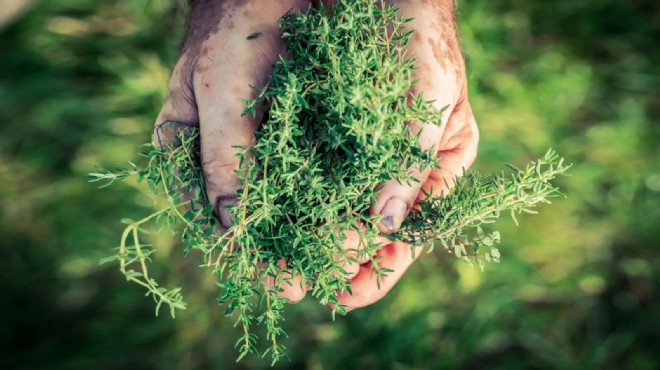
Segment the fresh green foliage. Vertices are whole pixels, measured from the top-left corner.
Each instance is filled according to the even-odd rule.
[[[550,149],[544,157],[530,164],[522,170],[512,165],[507,165],[513,172],[510,177],[503,173],[496,177],[483,176],[476,172],[469,172],[456,180],[456,185],[447,197],[430,196],[419,203],[420,210],[411,214],[407,219],[399,233],[389,236],[393,239],[404,241],[413,246],[431,246],[437,241],[451,253],[471,264],[473,259],[483,271],[484,267],[483,260],[499,262],[499,250],[493,246],[500,242],[500,234],[496,230],[487,235],[480,225],[494,223],[503,211],[507,211],[517,224],[516,214],[525,213],[537,214],[532,208],[539,203],[549,203],[548,199],[561,193],[549,183],[555,177],[564,173],[571,166],[565,166],[562,159]],[[466,231],[473,231],[475,235],[470,236]]]
[[[145,154],[150,163],[144,168],[91,173],[90,181],[104,181],[105,185],[132,176],[147,182],[156,195],[166,200],[166,206],[142,220],[128,222],[117,253],[105,261],[118,260],[125,278],[145,287],[156,302],[156,313],[164,303],[173,311],[186,308],[178,287],[171,290],[162,287],[149,275],[146,263],[154,250],[140,241],[141,226],[152,219],[166,218],[172,229],[180,229],[186,253],[196,249],[204,256],[201,265],[216,275],[220,291],[219,302],[226,305],[226,315],[233,315],[243,332],[236,344],[241,357],[257,350],[253,325],[263,325],[267,330],[268,350],[274,363],[287,354],[277,339],[285,334],[281,328],[282,312],[287,302],[277,294],[299,274],[320,304],[333,304],[333,313],[346,313],[334,296],[351,288],[342,265],[344,231],[360,231],[359,257],[370,258],[374,273],[381,277],[391,271],[379,265],[375,253],[380,246],[371,241],[378,235],[377,224],[382,216],[369,214],[369,206],[375,202],[379,183],[392,179],[409,183],[415,181],[408,168],[438,167],[434,152],[418,150],[417,139],[402,122],[419,121],[438,125],[443,115],[419,94],[410,104],[407,93],[413,85],[414,61],[403,57],[411,33],[405,29],[406,19],[400,19],[394,7],[375,7],[373,1],[338,1],[330,15],[322,9],[284,15],[279,24],[291,58],[278,60],[268,83],[255,100],[246,101],[245,114],[257,115],[256,107],[262,102],[268,111],[256,136],[256,144],[241,149],[240,187],[235,205],[229,208],[235,224],[227,230],[221,230],[206,195],[198,147],[199,130],[169,121],[157,127],[157,137],[172,127],[179,131],[175,138],[160,141]],[[505,211],[513,217],[522,212],[532,213],[535,205],[559,194],[549,181],[568,169],[553,151],[548,151],[544,157],[520,170],[512,166],[513,174],[490,177],[468,172],[456,180],[455,189],[447,196],[428,194],[396,234],[388,237],[408,243],[413,254],[417,247],[439,243],[451,253],[483,268],[485,261],[499,261],[499,232],[486,233],[480,226],[493,222]]]
[[[475,0],[460,2],[457,20],[467,64],[470,101],[480,127],[479,156],[472,169],[497,175],[505,161],[521,165],[551,147],[575,163],[570,176],[552,181],[570,196],[539,207],[539,215],[519,217],[520,228],[507,216],[483,229],[501,231],[502,264],[487,266],[486,274],[447,254],[439,244],[431,254],[424,254],[382,301],[331,321],[331,316],[311,298],[285,308],[283,326],[289,337],[282,340],[292,361],[282,361],[274,368],[345,369],[429,368],[457,369],[487,367],[495,370],[532,369],[656,369],[660,331],[651,323],[660,322],[660,227],[660,109],[659,2],[605,0],[536,2]],[[150,195],[147,183],[136,184],[134,178],[104,191],[81,180],[96,163],[109,168],[131,160],[143,167],[134,149],[147,140],[162,103],[184,27],[186,0],[118,0],[111,3],[88,0],[51,0],[38,2],[0,31],[0,237],[0,314],[2,367],[12,369],[263,369],[265,361],[250,355],[236,366],[233,322],[213,300],[218,291],[211,276],[196,267],[197,255],[181,256],[180,235],[171,234],[163,223],[141,225],[151,234],[140,236],[157,250],[148,266],[150,275],[165,287],[181,286],[189,308],[170,320],[164,306],[158,319],[153,318],[154,305],[137,284],[122,284],[117,263],[97,264],[119,242],[121,217],[142,218],[163,202]]]

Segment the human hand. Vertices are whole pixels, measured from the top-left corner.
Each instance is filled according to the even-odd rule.
[[[214,205],[222,227],[229,228],[232,222],[225,207],[234,203],[240,182],[236,175],[239,165],[236,146],[248,147],[254,140],[254,132],[262,118],[262,110],[257,107],[258,114],[241,116],[245,106],[240,99],[253,99],[257,93],[249,86],[262,87],[270,74],[274,63],[286,51],[277,26],[278,19],[288,11],[304,10],[309,2],[300,0],[272,1],[248,0],[244,1],[230,0],[199,0],[191,2],[188,33],[171,79],[167,98],[157,118],[154,142],[158,143],[176,138],[176,126],[159,124],[170,121],[199,125],[201,134],[201,156],[209,201]],[[280,295],[292,302],[297,302],[305,296],[300,277],[292,277],[290,284],[283,284]]]
[[[414,18],[407,26],[415,31],[410,41],[407,51],[410,58],[415,58],[417,70],[414,77],[418,82],[410,92],[412,97],[422,92],[425,100],[434,100],[434,107],[439,110],[447,107],[441,125],[412,122],[407,123],[415,134],[421,131],[419,142],[422,149],[427,150],[431,148],[437,152],[440,167],[423,171],[411,167],[412,174],[419,182],[409,185],[392,180],[384,184],[370,213],[384,215],[378,228],[382,233],[389,234],[397,231],[408,214],[424,196],[424,192],[435,195],[446,194],[453,185],[455,177],[461,175],[472,163],[476,157],[479,136],[477,126],[468,100],[464,61],[460,50],[454,16],[454,0],[409,1],[391,1],[399,8],[403,18]],[[394,271],[381,278],[380,285],[369,263],[364,264],[352,263],[345,269],[350,272],[352,294],[344,292],[338,294],[338,302],[350,310],[372,304],[386,295],[397,282],[413,261],[409,246],[402,242],[385,243],[375,256],[380,266]]]
[[[254,139],[253,133],[262,117],[241,116],[244,106],[238,98],[254,98],[255,91],[248,86],[262,87],[277,56],[285,52],[277,27],[277,19],[288,10],[304,10],[305,1],[273,2],[266,7],[256,8],[258,0],[243,2],[227,1],[223,2],[197,1],[192,4],[190,30],[181,55],[174,70],[167,99],[156,122],[175,121],[200,125],[202,159],[210,202],[214,204],[222,225],[228,228],[232,222],[223,207],[233,203],[240,184],[235,172],[238,168],[235,146],[249,146]],[[431,4],[422,4],[416,1],[399,5],[404,16],[417,18],[409,25],[417,31],[409,46],[409,54],[417,59],[418,69],[416,78],[420,81],[412,95],[422,91],[426,99],[436,100],[435,108],[449,107],[441,126],[409,123],[415,132],[421,131],[420,142],[422,149],[437,148],[442,169],[423,172],[412,170],[420,182],[409,187],[392,181],[385,184],[371,213],[385,215],[379,227],[384,234],[396,231],[420,194],[420,189],[435,192],[446,190],[445,180],[451,185],[453,178],[472,162],[476,154],[477,130],[467,99],[464,68],[453,23],[453,9],[447,0]],[[352,284],[353,295],[341,294],[338,301],[350,309],[365,306],[378,300],[388,292],[412,262],[408,246],[401,243],[384,243],[379,253],[380,264],[395,271],[382,280],[379,289],[364,258],[345,267]],[[295,276],[289,284],[284,284],[281,295],[294,303],[306,296],[299,277]],[[357,233],[347,236],[345,251],[353,251],[359,240]],[[166,133],[158,133],[162,137],[172,137]]]

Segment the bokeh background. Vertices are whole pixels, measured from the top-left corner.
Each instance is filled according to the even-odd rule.
[[[484,273],[440,252],[423,256],[385,300],[332,322],[328,310],[309,299],[287,311],[289,361],[276,366],[300,369],[660,369],[660,123],[660,3],[655,0],[530,1],[520,0],[461,2],[458,19],[468,65],[471,99],[482,133],[479,158],[474,167],[485,172],[500,171],[502,162],[524,164],[552,147],[574,164],[571,175],[558,182],[568,197],[542,207],[540,215],[521,218],[520,227],[502,219],[502,264],[490,265]],[[236,365],[235,330],[216,302],[217,291],[203,269],[196,269],[194,257],[183,259],[175,237],[164,231],[153,236],[158,249],[152,269],[169,286],[182,285],[190,308],[175,318],[154,315],[154,306],[140,287],[126,283],[114,266],[97,264],[118,242],[122,218],[146,215],[152,202],[141,187],[130,183],[99,190],[84,177],[96,165],[112,166],[138,160],[139,145],[150,140],[151,125],[164,96],[185,23],[185,4],[174,0],[36,0],[11,17],[6,16],[18,0],[0,0],[0,50],[0,369],[254,369],[268,367],[268,361],[250,357]]]

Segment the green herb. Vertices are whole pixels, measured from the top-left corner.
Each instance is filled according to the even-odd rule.
[[[262,355],[270,354],[273,364],[287,354],[278,339],[284,334],[280,325],[286,301],[276,294],[292,280],[286,269],[303,276],[312,296],[322,304],[335,303],[333,313],[345,313],[344,307],[338,305],[334,294],[351,289],[340,261],[345,230],[357,230],[357,223],[367,226],[361,233],[360,256],[371,258],[374,271],[380,278],[389,272],[372,259],[379,246],[370,241],[379,233],[376,226],[381,217],[367,212],[377,195],[377,184],[394,178],[404,183],[415,181],[408,172],[408,167],[437,167],[436,153],[418,150],[417,139],[401,122],[417,121],[440,124],[442,114],[420,95],[410,105],[406,94],[413,85],[414,61],[402,58],[411,34],[404,29],[406,21],[390,6],[376,7],[373,1],[338,0],[331,17],[324,9],[310,9],[305,13],[287,13],[279,22],[290,58],[278,60],[266,87],[252,100],[246,101],[245,114],[256,115],[256,102],[264,101],[268,111],[252,147],[241,148],[241,188],[237,193],[237,204],[229,209],[236,223],[223,234],[206,195],[199,153],[199,129],[170,122],[163,124],[157,131],[174,124],[179,128],[178,143],[152,146],[144,155],[150,163],[142,170],[136,167],[90,174],[91,181],[105,181],[106,185],[133,175],[149,184],[154,193],[166,200],[167,206],[139,221],[128,220],[117,254],[103,261],[118,261],[125,278],[145,287],[156,302],[156,313],[164,303],[172,311],[187,308],[178,289],[164,289],[148,274],[147,261],[154,250],[140,241],[141,226],[151,220],[166,219],[173,230],[180,230],[186,253],[197,249],[203,256],[202,265],[216,275],[220,291],[219,300],[243,331],[236,344],[241,357],[257,351],[253,325],[263,325],[267,330],[268,347]],[[406,241],[411,247],[441,245],[451,253],[483,268],[484,260],[499,261],[498,232],[485,233],[480,225],[493,222],[504,211],[514,216],[523,212],[533,213],[532,207],[560,193],[549,182],[567,169],[553,151],[548,151],[544,157],[520,170],[512,166],[513,174],[489,177],[470,172],[463,174],[448,197],[426,197],[391,239]],[[277,281],[272,288],[265,281]]]

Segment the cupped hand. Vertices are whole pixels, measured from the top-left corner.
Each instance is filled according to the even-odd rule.
[[[201,156],[209,201],[214,205],[221,224],[227,228],[231,226],[229,214],[225,208],[235,202],[235,196],[240,185],[236,172],[239,166],[238,150],[235,146],[248,147],[254,140],[254,132],[262,118],[262,110],[257,108],[258,114],[241,116],[245,106],[240,100],[256,98],[254,86],[258,89],[264,86],[275,62],[280,55],[285,55],[285,48],[277,25],[278,19],[288,11],[304,11],[310,1],[292,0],[280,1],[246,0],[199,0],[193,2],[189,16],[188,33],[171,79],[167,98],[156,120],[154,142],[175,138],[174,132],[161,132],[161,130],[176,130],[175,126],[159,125],[164,122],[171,121],[199,125],[201,137]],[[301,300],[305,295],[300,283],[300,277],[293,277],[290,284],[282,284],[282,296],[293,302]]]
[[[383,216],[378,227],[381,232],[387,234],[397,231],[408,214],[425,193],[435,195],[446,194],[454,183],[454,179],[470,166],[476,157],[479,137],[477,126],[468,99],[465,66],[458,42],[458,37],[454,19],[454,0],[408,0],[404,1],[390,1],[399,8],[402,18],[414,18],[406,27],[414,30],[407,51],[408,57],[416,59],[416,71],[414,77],[418,82],[410,92],[411,97],[423,92],[424,100],[432,100],[435,108],[440,110],[446,107],[441,125],[407,122],[414,134],[420,133],[419,144],[423,150],[431,149],[437,153],[440,167],[423,171],[415,168],[409,169],[418,182],[409,185],[402,184],[394,180],[385,183],[378,195],[376,203],[370,210],[372,214],[379,214]],[[338,301],[350,310],[372,304],[387,294],[413,262],[410,246],[400,242],[385,243],[374,258],[380,266],[393,270],[379,282],[369,263],[347,267],[351,271],[357,271],[351,279],[352,294],[344,292],[338,294]]]
[[[236,174],[239,164],[236,146],[248,147],[254,140],[254,132],[262,118],[260,114],[240,116],[245,107],[241,100],[254,98],[257,92],[249,86],[262,87],[271,73],[273,63],[286,52],[277,27],[277,20],[289,10],[304,10],[310,2],[297,0],[267,2],[256,0],[232,0],[220,1],[198,0],[191,9],[188,36],[173,72],[167,98],[156,121],[156,125],[168,121],[199,124],[201,133],[201,153],[209,201],[214,205],[222,225],[229,228],[231,221],[225,206],[233,204],[240,183]],[[441,169],[422,171],[410,169],[419,182],[410,186],[391,181],[385,184],[370,212],[383,215],[379,229],[384,233],[395,232],[422,194],[421,190],[434,194],[447,191],[454,178],[470,165],[476,156],[478,133],[467,96],[464,62],[459,48],[453,17],[453,2],[449,0],[424,1],[410,0],[397,3],[403,16],[415,18],[408,26],[416,31],[409,44],[408,55],[416,60],[417,69],[415,78],[419,81],[410,96],[423,92],[425,100],[435,100],[434,106],[438,109],[448,108],[440,126],[409,121],[413,132],[421,132],[420,141],[421,148],[437,150]],[[366,306],[382,298],[396,283],[413,261],[408,245],[399,242],[387,243],[381,238],[382,247],[377,254],[380,266],[395,270],[378,283],[366,259],[346,263],[347,278],[351,279],[352,295],[345,292],[338,295],[339,302],[351,309]],[[301,300],[306,293],[300,276],[292,276],[290,284],[283,284],[281,295],[293,302]],[[348,234],[344,247],[348,254],[337,258],[355,257],[359,238],[356,231]],[[173,133],[155,131],[159,140],[173,138]],[[174,126],[162,126],[166,131]]]

